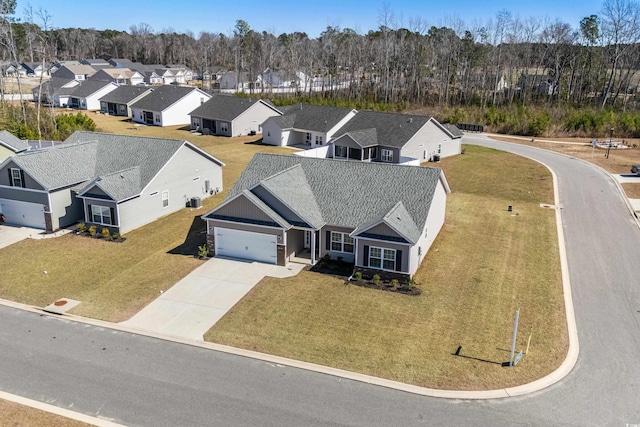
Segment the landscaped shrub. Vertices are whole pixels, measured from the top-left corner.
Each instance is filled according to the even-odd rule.
[[[391,281],[391,285],[394,287],[398,287],[399,283],[400,282],[396,279],[392,279]]]
[[[361,282],[362,280],[362,272],[358,271],[359,272],[356,272],[354,276],[357,282]]]
[[[198,257],[200,258],[204,258],[208,257],[209,253],[208,248],[206,244],[203,245],[199,246],[198,247]]]
[[[86,224],[82,222],[80,223],[78,223],[76,227],[77,232],[81,233],[85,233],[86,231]]]
[[[376,273],[373,277],[373,281],[375,285],[379,285],[381,280],[381,277],[377,274]]]
[[[116,232],[114,233],[113,233],[111,237],[113,238],[111,239],[116,241],[121,239],[121,237],[120,233]]]
[[[93,225],[92,225],[89,227],[89,231],[90,235],[95,237],[97,234],[97,226]]]
[[[105,239],[109,239],[111,236],[110,230],[107,228],[102,228],[101,232],[101,236]]]

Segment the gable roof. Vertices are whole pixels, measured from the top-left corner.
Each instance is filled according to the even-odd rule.
[[[450,135],[453,139],[462,138],[464,134],[463,133],[458,127],[452,124],[442,124],[442,125]]]
[[[379,145],[400,148],[404,146],[430,119],[429,117],[394,113],[377,112],[367,110],[360,111],[335,133],[336,138],[349,133],[360,145],[364,146]],[[366,135],[361,135],[357,133],[367,129],[375,129],[377,140],[373,143],[366,140]],[[353,134],[356,134],[361,139],[355,139]]]
[[[116,201],[136,196],[155,176],[178,150],[185,145],[220,165],[224,164],[186,141],[171,139],[132,136],[82,131],[76,131],[64,143],[49,149],[23,153],[11,158],[15,163],[47,190],[85,183],[80,194],[97,184]]]
[[[93,66],[84,64],[78,64],[76,65],[72,64],[68,64],[64,63],[55,73],[54,71],[54,75],[59,72],[63,69],[66,69],[76,75],[85,75],[90,76],[94,75],[97,71]],[[64,73],[62,72],[59,74],[61,75]]]
[[[70,96],[77,98],[85,98],[90,96],[94,94],[100,90],[108,86],[112,85],[118,87],[114,83],[105,81],[95,80],[82,80],[79,85],[74,87],[72,92],[69,93]]]
[[[17,153],[28,150],[30,146],[27,142],[20,139],[8,131],[4,130],[0,130],[0,146],[3,146]]]
[[[274,110],[275,113],[280,113],[275,107],[259,99],[251,98],[245,98],[227,95],[214,95],[207,101],[198,107],[190,113],[191,116],[202,117],[208,119],[231,121],[235,119],[254,105],[261,103]]]
[[[383,220],[413,243],[418,241],[431,206],[432,199],[438,184],[444,175],[440,168],[406,166],[402,165],[343,161],[259,153],[255,155],[229,193],[225,201],[233,198],[247,189],[252,190],[264,186],[300,216],[307,219],[315,229],[322,225],[335,225],[357,229]],[[215,214],[215,209],[202,217],[206,218]]]
[[[197,88],[171,85],[162,85],[154,88],[153,92],[134,103],[131,107],[152,111],[162,111],[179,101],[191,93],[198,90]]]
[[[99,99],[102,101],[119,104],[127,104],[131,102],[140,96],[145,94],[145,92],[151,92],[153,88],[145,86],[134,86],[122,85],[117,88]]]
[[[310,130],[320,132],[327,132],[335,126],[353,110],[348,108],[325,106],[321,105],[303,104],[301,103],[291,107],[284,112],[282,117],[288,116],[294,118],[287,121],[277,122],[275,123],[290,123],[292,120],[292,125],[288,127],[303,130]]]

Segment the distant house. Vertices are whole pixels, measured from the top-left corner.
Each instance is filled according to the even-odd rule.
[[[461,150],[460,140],[446,127],[433,118],[424,116],[368,111],[359,111],[345,124],[335,132],[335,136],[331,141],[333,145],[333,159],[354,160],[373,162],[396,163],[405,163],[414,161],[418,164],[423,161],[435,160],[444,157],[460,154]]]
[[[127,68],[103,68],[90,77],[91,80],[97,80],[114,82],[118,85],[137,85],[144,84],[145,80],[143,75],[136,71],[131,70]]]
[[[227,136],[239,136],[260,133],[262,123],[270,117],[282,114],[276,107],[260,99],[245,98],[227,95],[214,95],[213,97],[190,113],[191,119],[191,128],[209,134]]]
[[[310,148],[316,146],[326,145],[336,132],[356,114],[356,110],[344,108],[306,104],[297,104],[284,111],[283,115],[269,118],[262,124],[263,140],[265,144],[280,146],[305,145]]]
[[[14,156],[19,153],[27,151],[30,147],[27,141],[21,140],[11,133],[5,130],[0,130],[0,162],[4,161],[8,157]]]
[[[49,67],[46,63],[44,64],[41,62],[24,62],[20,65],[26,70],[26,75],[32,75],[36,77],[49,76]]]
[[[239,92],[249,92],[253,90],[260,91],[262,88],[261,81],[256,74],[252,74],[247,72],[226,72],[219,78],[219,88],[225,90],[233,90]]]
[[[187,87],[170,85],[156,86],[150,94],[149,94],[131,105],[132,120],[141,123],[158,126],[184,125],[191,123],[190,112],[211,98],[211,95],[206,93],[201,90],[194,87]]]
[[[313,265],[320,258],[326,256],[354,264],[355,271],[361,271],[368,275],[377,274],[400,278],[406,278],[414,275],[444,223],[447,195],[451,191],[441,168],[412,167],[390,164],[376,164],[361,162],[349,162],[259,153],[255,155],[222,203],[201,217],[207,222],[207,242],[211,254],[257,261],[271,264],[284,265],[294,257],[308,257]]]
[[[117,88],[119,86],[112,82],[85,80],[75,87],[69,95],[68,107],[84,110],[100,110],[100,98]]]
[[[0,66],[2,73],[5,77],[26,76],[27,75],[27,71],[21,64],[17,64],[14,62],[3,61]]]
[[[110,62],[101,58],[92,58],[90,59],[84,59],[80,61],[82,65],[83,64],[91,66],[95,69],[99,69],[111,67]]]
[[[225,72],[225,69],[222,67],[216,66],[218,67],[205,67],[202,71],[201,76],[202,80],[212,80],[216,81],[220,79]]]
[[[519,79],[516,86],[516,90],[520,92],[525,92],[530,94],[548,96],[553,94],[556,84],[551,77],[544,75],[524,74],[523,72]]]
[[[111,115],[132,117],[131,105],[152,92],[153,88],[146,86],[119,86],[119,87],[100,98],[100,111]]]
[[[88,132],[76,132],[64,143],[51,148],[18,154],[0,163],[0,208],[6,216],[9,223],[52,231],[80,221],[116,232],[125,233],[185,207],[187,201],[194,197],[205,198],[222,189],[222,162],[186,141]]]
[[[53,77],[51,79],[32,89],[33,98],[36,103],[39,98],[41,103],[50,104],[56,107],[67,107],[70,103],[69,99],[76,87],[81,84],[78,80]]]
[[[96,74],[97,70],[91,66],[84,64],[78,65],[66,64],[62,64],[51,76],[57,78],[69,79],[73,79],[79,81],[83,81]]]

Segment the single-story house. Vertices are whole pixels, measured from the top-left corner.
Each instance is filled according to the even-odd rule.
[[[100,98],[100,112],[112,115],[129,117],[132,115],[131,106],[140,99],[152,92],[153,88],[145,86],[119,86],[118,88]]]
[[[51,104],[57,107],[68,107],[70,95],[74,92],[75,88],[81,83],[78,80],[53,77],[50,80],[46,81],[32,89],[33,98],[36,103],[40,98],[40,101],[45,104]]]
[[[114,82],[118,85],[135,85],[144,84],[145,82],[144,76],[140,73],[126,68],[103,68],[90,77],[91,80],[97,80]]]
[[[356,110],[345,108],[307,104],[297,104],[284,111],[282,116],[271,117],[262,124],[263,142],[267,144],[279,146],[303,145],[310,148],[327,144],[337,131],[356,115]]]
[[[22,65],[26,71],[27,75],[32,75],[36,77],[49,76],[49,65],[41,61],[39,62],[24,62],[20,65]]]
[[[14,77],[18,75],[21,76],[26,76],[27,72],[25,68],[20,64],[14,62],[2,61],[0,66],[3,76],[8,77]]]
[[[335,159],[369,161],[391,163],[423,162],[460,154],[461,146],[459,138],[454,138],[450,130],[432,117],[369,111],[360,111],[336,132],[332,140],[333,148],[331,157]]]
[[[69,64],[64,64],[59,67],[52,75],[53,78],[70,79],[81,81],[85,80],[94,75],[98,71],[90,65],[82,64],[77,65]]]
[[[10,132],[5,130],[0,130],[0,162],[4,161],[7,158],[28,150],[30,147],[27,141],[22,140],[18,138]]]
[[[136,122],[151,125],[161,126],[184,125],[191,123],[190,112],[210,99],[212,95],[208,94],[197,88],[193,87],[186,87],[170,85],[155,87],[151,93],[134,103],[130,106],[132,114],[132,120]]]
[[[191,119],[191,128],[207,134],[230,136],[248,135],[252,133],[261,133],[261,124],[270,117],[283,114],[276,107],[260,99],[239,97],[227,95],[216,95],[190,113]]]
[[[446,198],[450,190],[443,171],[439,168],[341,161],[259,153],[254,156],[221,205],[202,216],[207,223],[207,242],[210,252],[218,256],[227,256],[280,265],[284,265],[293,257],[308,257],[313,265],[318,259],[327,255],[334,259],[340,258],[354,264],[355,268],[371,274],[372,271],[390,273],[404,277],[413,276],[444,223]]]
[[[100,98],[118,88],[118,85],[112,82],[93,80],[83,80],[79,85],[75,86],[69,96],[68,107],[86,110],[100,110]]]
[[[48,149],[21,153],[0,163],[0,207],[9,223],[52,231],[80,222],[109,228],[113,232],[125,233],[184,207],[191,198],[205,198],[222,189],[222,162],[187,141],[79,131],[71,135],[64,143]]]

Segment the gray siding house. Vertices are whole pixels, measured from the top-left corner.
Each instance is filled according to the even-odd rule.
[[[444,157],[460,154],[461,150],[460,137],[452,133],[450,129],[440,123],[432,117],[413,115],[367,111],[360,111],[336,132],[333,141],[332,159],[353,160],[372,162],[400,163],[432,161]]]
[[[278,116],[282,114],[276,107],[260,99],[245,98],[226,95],[216,95],[190,113],[191,119],[191,128],[208,134],[227,136],[237,136],[261,133],[261,124],[271,116]]]
[[[134,103],[151,93],[153,89],[149,87],[139,86],[120,86],[106,95],[100,98],[100,111],[106,114],[131,117],[132,114],[131,107]]]
[[[415,273],[442,226],[445,216],[446,197],[450,190],[442,169],[434,168],[331,160],[267,154],[256,154],[229,193],[223,203],[202,217],[207,223],[207,241],[210,251],[217,255],[247,259],[284,266],[292,257],[308,257],[312,264],[325,255],[354,263],[355,268],[366,271],[381,271],[405,277]]]
[[[193,197],[205,198],[222,189],[222,170],[223,163],[186,141],[77,131],[62,144],[49,149],[24,153],[8,159],[0,164],[0,206],[9,223],[52,231],[82,221],[122,233],[129,231],[182,208]]]

